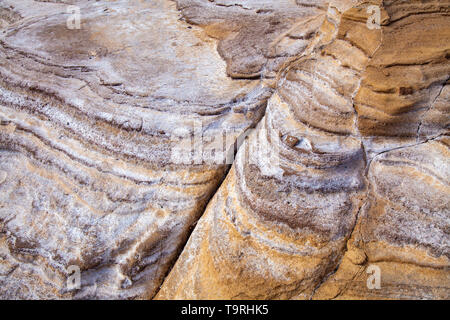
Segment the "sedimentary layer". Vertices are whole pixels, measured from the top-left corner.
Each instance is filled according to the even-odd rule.
[[[239,0],[59,1],[5,0],[0,3],[0,298],[39,299],[263,299],[444,299],[450,298],[449,212],[450,1],[425,0],[323,0]],[[67,285],[74,267],[80,270],[81,285],[73,289]]]
[[[225,154],[240,134],[257,123],[263,114],[271,90],[259,80],[234,80],[226,75],[226,64],[217,52],[217,41],[209,37],[204,30],[181,21],[174,2],[163,0],[153,1],[76,1],[81,18],[79,30],[68,22],[74,13],[68,3],[25,1],[3,1],[1,11],[2,27],[0,44],[0,298],[151,298],[156,292],[198,218],[229,167],[226,161],[207,161],[207,148],[212,138],[226,134],[228,146],[219,145]],[[81,287],[71,291],[66,286],[70,265],[81,269]],[[193,136],[203,138],[205,157],[191,154],[191,140]],[[181,141],[188,141],[187,156],[173,152]]]
[[[449,259],[449,191],[448,99],[450,24],[449,3],[445,1],[373,1],[354,3],[342,1],[329,4],[327,15],[306,54],[289,61],[280,72],[275,93],[270,99],[266,113],[256,130],[240,150],[228,176],[208,206],[177,262],[157,295],[158,299],[271,299],[398,298],[448,299],[450,294]],[[370,29],[367,23],[371,16],[370,5],[380,9],[380,24]],[[368,284],[370,271],[380,270],[381,286]]]

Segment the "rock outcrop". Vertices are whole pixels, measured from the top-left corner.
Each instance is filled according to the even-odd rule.
[[[5,0],[0,5],[0,298],[45,299],[355,299],[387,298],[450,299],[450,166],[449,162],[450,54],[450,1],[429,0],[317,0],[177,0],[59,1]],[[73,290],[66,285],[73,266],[80,269],[81,286]],[[369,286],[371,271],[380,272],[381,283]],[[79,12],[80,26],[72,20]]]
[[[428,1],[371,1],[358,4],[331,3],[327,15],[309,53],[288,64],[281,72],[276,91],[269,101],[266,114],[257,130],[240,150],[228,177],[212,200],[181,255],[158,294],[159,299],[264,299],[409,298],[448,299],[450,295],[449,233],[450,211],[448,123],[449,37],[449,3]],[[380,28],[368,28],[366,21],[370,18],[370,4],[380,8]],[[381,277],[381,287],[372,287],[366,283],[372,268],[377,268]],[[277,154],[278,161],[254,159],[260,145],[270,155]]]
[[[182,22],[174,2],[160,0],[156,1],[75,2],[81,11],[81,29],[69,29],[66,22],[70,16],[67,4],[44,3],[32,1],[11,1],[4,15],[8,24],[2,32],[0,43],[0,168],[2,175],[0,190],[0,297],[8,298],[152,298],[204,208],[228,169],[226,162],[199,161],[189,153],[185,159],[173,152],[179,140],[199,134],[207,144],[209,138],[227,133],[229,142],[258,122],[262,115],[271,90],[259,80],[233,80],[226,75],[226,64],[217,52],[217,41],[208,37],[202,29]],[[81,269],[81,290],[69,292],[66,287],[67,270],[71,264]]]

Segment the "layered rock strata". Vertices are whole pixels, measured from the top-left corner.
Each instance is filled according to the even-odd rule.
[[[217,42],[200,29],[181,21],[174,2],[163,0],[151,1],[81,1],[62,3],[27,1],[3,1],[1,9],[2,26],[0,47],[0,298],[152,298],[208,201],[217,188],[229,167],[224,159],[207,158],[208,147],[216,136],[228,136],[216,151],[226,153],[240,134],[257,123],[263,114],[271,90],[259,80],[234,80],[226,75],[226,64],[217,52]],[[71,265],[81,270],[81,287],[69,291],[66,283]],[[201,138],[205,154],[195,155],[190,141]],[[187,143],[184,156],[173,152],[181,141]],[[78,10],[81,19],[79,29],[72,19]]]
[[[34,299],[122,299],[145,298],[174,299],[444,299],[450,298],[449,211],[450,1],[423,0],[335,0],[325,1],[297,0],[203,0],[61,1],[3,0],[0,9],[0,297]],[[80,287],[68,287],[73,269],[80,270]],[[235,160],[233,152],[240,145]]]
[[[180,257],[158,293],[158,299],[266,299],[405,298],[448,299],[450,295],[449,258],[449,191],[448,97],[450,34],[449,2],[443,1],[370,1],[358,3],[333,2],[308,54],[291,61],[280,74],[276,91],[271,99],[265,116],[245,147],[241,148],[229,175],[207,208]],[[380,8],[380,25],[370,29],[367,22],[373,11],[370,6]],[[262,160],[254,158],[259,146],[263,146]],[[376,272],[380,277],[372,283]]]

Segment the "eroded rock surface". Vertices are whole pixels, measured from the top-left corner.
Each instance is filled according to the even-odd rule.
[[[448,1],[371,1],[362,3],[331,3],[326,18],[312,43],[311,52],[290,63],[281,72],[276,91],[271,99],[265,116],[245,147],[241,148],[231,171],[199,222],[186,247],[156,297],[162,299],[174,298],[269,299],[406,298],[448,299],[450,295],[449,232],[450,214],[449,207],[448,82],[450,73],[448,60],[450,20]],[[370,16],[367,10],[371,4],[380,7],[381,27],[369,29],[366,23]],[[257,146],[270,149],[267,153],[280,155],[277,161],[254,161]],[[368,273],[375,266],[381,272],[381,288],[367,286]]]
[[[156,1],[77,1],[81,14],[81,29],[67,28],[67,4],[29,1],[11,1],[3,16],[21,17],[9,20],[0,38],[0,169],[2,173],[0,188],[0,284],[0,297],[8,298],[150,298],[154,295],[173,260],[186,241],[191,227],[197,220],[228,169],[226,164],[201,161],[177,162],[173,155],[174,137],[180,134],[189,137],[198,129],[205,140],[226,133],[231,141],[261,119],[270,90],[258,80],[234,80],[226,75],[226,64],[217,52],[217,41],[207,36],[203,29],[183,23],[173,1],[160,0]],[[81,290],[66,291],[67,269],[71,264],[81,268]]]
[[[29,299],[136,298],[181,299],[281,299],[450,298],[449,228],[450,220],[449,155],[450,1],[264,0],[178,0],[60,1],[4,0],[0,5],[0,297]],[[72,291],[66,286],[71,265],[81,269],[81,288]],[[381,288],[368,288],[368,271],[375,267],[381,271]],[[233,153],[234,143],[254,128],[230,168],[228,159]],[[67,27],[73,4],[80,10],[80,30]],[[372,5],[380,9],[380,27],[368,28]],[[189,149],[188,156],[173,152],[181,146]]]
[[[317,1],[303,0],[296,1],[286,0],[273,1],[269,0],[212,0],[176,0],[177,6],[187,21],[196,25],[202,26],[209,35],[220,40],[218,47],[218,52],[228,63],[227,72],[233,78],[275,77],[277,72],[290,57],[302,54],[309,44],[323,20],[327,6],[327,2],[322,0]]]

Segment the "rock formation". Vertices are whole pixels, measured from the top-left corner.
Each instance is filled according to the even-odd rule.
[[[401,298],[450,299],[450,168],[449,160],[450,56],[450,1],[429,0],[317,0],[174,0],[62,1],[4,0],[0,4],[0,298],[41,299],[333,299]],[[81,286],[75,290],[66,287],[71,265],[81,269]],[[369,288],[367,278],[374,267],[382,274],[380,288]],[[69,19],[79,10],[79,27]],[[379,9],[379,21],[370,20]],[[239,147],[234,163],[233,151]]]
[[[450,71],[449,56],[449,2],[373,1],[356,5],[332,3],[310,52],[285,66],[257,132],[250,137],[246,147],[240,149],[232,169],[195,229],[186,247],[166,280],[157,297],[161,299],[212,299],[312,299],[355,298],[450,298],[449,251],[449,180],[448,117],[449,99],[446,95]],[[366,268],[375,264],[381,272],[381,289],[368,290]],[[253,161],[254,150],[259,145],[269,146],[270,152],[280,155],[278,161]],[[380,7],[380,28],[369,29],[366,24],[370,16],[367,11],[369,4]]]
[[[67,29],[67,5],[26,1],[11,1],[5,15],[18,17],[3,19],[9,23],[3,31],[0,43],[0,120],[0,169],[4,177],[0,187],[1,257],[0,296],[22,298],[152,298],[209,199],[221,181],[228,167],[225,163],[219,164],[186,159],[177,162],[172,151],[178,140],[172,137],[179,135],[191,136],[194,129],[199,130],[205,141],[226,131],[231,136],[240,134],[260,120],[271,90],[259,80],[234,80],[226,76],[226,64],[217,53],[216,42],[201,29],[182,22],[173,2],[161,1],[77,2],[81,12],[81,29]],[[82,289],[73,293],[66,290],[67,267],[74,264],[81,269]]]

